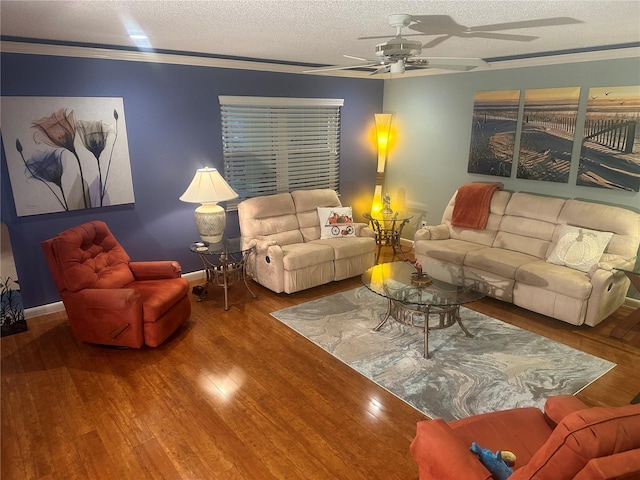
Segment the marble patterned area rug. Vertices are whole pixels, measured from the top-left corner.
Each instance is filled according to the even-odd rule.
[[[391,319],[377,332],[372,330],[387,310],[387,300],[361,287],[274,312],[271,315],[351,367],[431,418],[441,417],[448,421],[480,413],[524,406],[534,406],[542,408],[547,397],[559,394],[575,394],[613,368],[615,364],[465,308],[461,307],[461,319],[474,338],[466,337],[458,325],[429,332],[429,359],[423,358],[423,333],[421,329],[400,324]]]

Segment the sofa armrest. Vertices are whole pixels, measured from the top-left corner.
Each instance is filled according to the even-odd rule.
[[[631,479],[640,477],[640,449],[635,449],[600,457],[590,459],[585,466],[574,478],[574,480],[613,479],[622,478]]]
[[[355,231],[356,236],[361,237],[366,237],[375,238],[375,233],[371,227],[368,224],[364,223],[359,223],[357,222],[353,224]]]
[[[411,454],[417,463],[419,468],[420,480],[437,479],[493,480],[491,474],[482,464],[477,456],[470,451],[470,445],[466,445],[455,433],[444,420],[440,419],[418,422],[416,435],[411,444],[410,449]]]
[[[442,224],[435,226],[430,226],[422,227],[415,232],[414,241],[425,240],[442,240],[450,238],[449,229],[446,224]]]
[[[573,395],[558,395],[547,398],[544,408],[544,412],[547,419],[551,424],[554,429],[556,425],[562,421],[562,419],[572,412],[587,408],[589,407]]]
[[[601,269],[605,270],[612,271],[617,268],[624,268],[631,269],[635,263],[635,257],[630,259],[619,255],[604,254],[600,260],[596,265],[594,269],[589,272],[591,276],[596,269]]]
[[[277,240],[271,238],[267,238],[257,237],[252,239],[250,245],[251,246],[255,247],[256,252],[262,254],[266,254],[266,252],[270,247],[275,246],[279,247]]]
[[[181,267],[179,263],[175,261],[147,261],[145,262],[130,262],[129,266],[136,280],[151,280],[160,279],[179,278],[181,275]]]

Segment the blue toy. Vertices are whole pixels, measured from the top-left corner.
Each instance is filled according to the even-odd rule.
[[[513,469],[509,467],[502,457],[502,453],[498,450],[495,454],[490,450],[482,448],[475,442],[473,442],[470,449],[474,453],[478,455],[481,462],[483,464],[496,480],[506,480],[513,473]]]

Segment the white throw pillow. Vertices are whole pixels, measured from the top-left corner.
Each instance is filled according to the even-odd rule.
[[[355,229],[353,224],[352,207],[317,207],[321,232],[321,239],[338,238],[349,236],[355,236]]]
[[[573,268],[587,273],[594,265],[598,263],[602,255],[614,233],[591,230],[574,226],[564,225],[561,230],[559,239],[554,249],[547,260],[548,262]]]

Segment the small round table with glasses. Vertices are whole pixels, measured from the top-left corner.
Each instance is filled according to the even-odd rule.
[[[619,339],[623,339],[628,333],[633,331],[636,326],[640,323],[640,307],[637,307],[634,311],[630,313],[624,322],[614,328],[609,336]],[[630,280],[632,285],[640,292],[640,255],[630,262],[626,267],[618,267],[614,269],[625,273]],[[635,333],[630,340],[630,343],[635,346],[640,346],[640,333]]]
[[[205,285],[200,289],[198,301],[202,301],[203,297],[207,297],[209,285],[216,285],[224,288],[224,309],[229,311],[228,300],[228,290],[231,285],[243,281],[247,289],[254,299],[257,297],[250,288],[247,282],[246,267],[246,257],[251,251],[253,247],[246,249],[241,248],[240,238],[235,238],[229,239],[223,238],[221,242],[215,243],[203,242],[195,242],[190,245],[190,250],[199,255],[203,263],[206,280]]]
[[[362,276],[362,282],[368,289],[388,299],[388,308],[380,322],[373,330],[378,331],[387,321],[391,316],[400,323],[422,329],[424,333],[424,357],[429,359],[428,346],[428,335],[430,330],[447,328],[457,323],[467,337],[474,337],[461,321],[459,309],[461,305],[477,301],[485,296],[482,292],[481,284],[468,287],[454,285],[432,278],[425,274],[418,278],[415,268],[409,262],[393,262],[376,265],[365,272]],[[437,323],[429,320],[430,316],[437,316]]]
[[[382,246],[391,246],[393,250],[393,257],[395,257],[396,253],[400,253],[404,259],[406,258],[401,246],[401,235],[404,227],[414,216],[406,212],[398,211],[387,213],[379,212],[363,214],[364,218],[368,220],[371,226],[374,231],[377,248],[376,263],[378,263]]]

